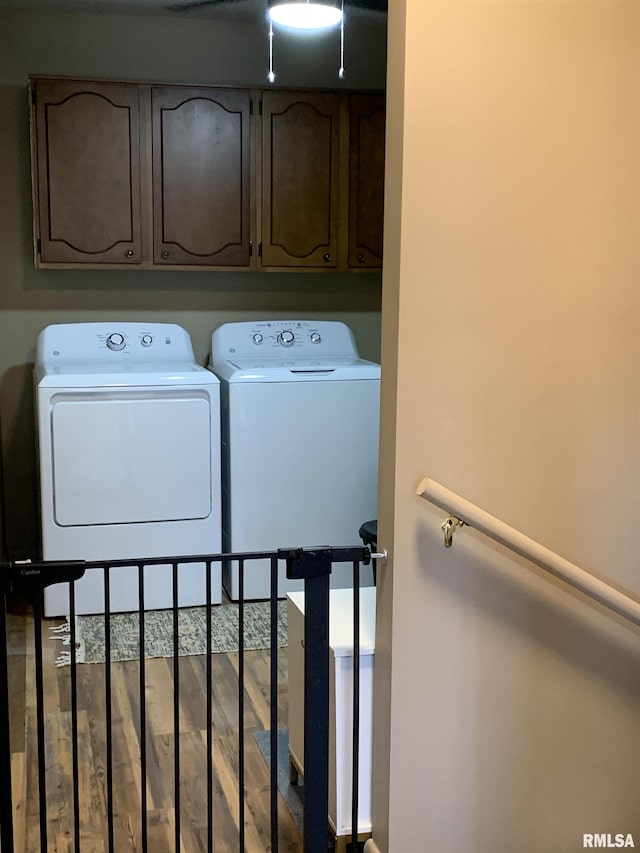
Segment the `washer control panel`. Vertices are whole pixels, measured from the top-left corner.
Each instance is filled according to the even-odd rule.
[[[225,324],[214,331],[212,338],[212,364],[228,359],[251,358],[259,355],[260,359],[282,359],[285,352],[292,359],[345,357],[349,359],[358,358],[358,351],[351,331],[344,323],[335,321],[287,320],[244,322]]]

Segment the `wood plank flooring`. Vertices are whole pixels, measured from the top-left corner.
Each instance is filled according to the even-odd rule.
[[[142,841],[140,701],[139,662],[124,662],[111,664],[114,843],[115,853],[171,853],[199,853],[207,849],[206,657],[200,656],[179,658],[179,845],[176,849],[174,691],[173,660],[163,658],[146,660],[146,776],[147,846]],[[23,601],[10,602],[8,620],[15,852],[40,851],[33,612]],[[53,665],[61,641],[51,639],[49,628],[56,620],[43,620],[44,709],[48,852],[74,853],[71,670]],[[105,664],[83,664],[77,666],[78,779],[81,853],[100,853],[107,850],[107,776]],[[240,806],[238,772],[238,653],[212,655],[213,693],[213,809],[214,851],[228,853],[239,851]],[[246,853],[270,852],[270,772],[256,744],[254,732],[270,728],[269,701],[270,656],[268,651],[244,651],[244,732],[245,750],[244,828]],[[279,850],[285,853],[302,853],[302,836],[280,794],[278,798]],[[278,650],[278,727],[287,727],[287,648]]]

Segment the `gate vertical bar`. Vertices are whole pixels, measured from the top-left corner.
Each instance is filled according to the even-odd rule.
[[[359,775],[359,742],[360,720],[360,567],[359,562],[354,561],[353,566],[353,709],[352,732],[352,845],[354,853],[358,848]]]
[[[111,686],[111,628],[110,595],[110,581],[109,568],[108,564],[104,569],[105,633],[105,715],[106,737],[106,808],[108,852],[114,853],[113,797],[113,760],[112,737],[112,709]]]
[[[305,800],[304,829],[304,853],[324,853],[327,848],[328,817],[329,727],[329,574],[305,579],[305,632],[304,711]]]
[[[0,846],[5,853],[13,853],[14,848],[13,827],[13,808],[11,774],[11,756],[10,733],[8,666],[7,654],[8,650],[6,615],[6,592],[3,592],[0,604],[0,773]]]
[[[74,830],[74,853],[80,853],[80,817],[79,782],[78,735],[77,675],[76,662],[76,616],[75,593],[75,581],[69,581],[69,611],[70,645],[71,712],[72,748],[72,783]]]
[[[278,668],[278,562],[276,557],[271,557],[271,579],[270,588],[271,592],[270,605],[270,736],[270,797],[271,849],[272,853],[278,853],[279,840],[278,835],[278,792],[277,779],[278,757],[278,699],[277,690]]]
[[[212,727],[213,723],[212,706],[212,655],[211,646],[212,624],[211,602],[212,582],[212,562],[208,561],[206,565],[206,723],[207,777],[207,853],[213,853],[213,748]]]
[[[40,836],[40,845],[42,853],[47,853],[47,813],[46,780],[45,738],[44,717],[44,688],[42,650],[42,618],[40,592],[36,591],[32,598],[34,617],[34,641],[36,688],[36,711],[39,802]]]
[[[175,823],[175,853],[180,853],[181,847],[180,841],[181,833],[180,796],[180,756],[179,693],[180,677],[179,673],[178,608],[178,563],[174,561],[172,565],[173,595],[173,661],[174,691],[173,699],[174,709],[174,801]]]
[[[305,792],[304,829],[304,853],[326,853],[328,836],[329,716],[329,586],[332,558],[332,549],[308,549],[280,550],[278,555],[287,561],[287,578],[305,580],[304,663],[304,770]]]
[[[144,564],[138,564],[139,619],[139,643],[140,647],[139,662],[139,702],[140,706],[139,717],[140,773],[141,771],[140,784],[141,834],[143,851],[148,850],[147,811],[147,797],[146,793],[147,783],[146,729],[146,672],[145,649],[145,609],[144,586]]]
[[[239,575],[239,597],[238,606],[239,634],[238,643],[239,651],[238,674],[239,679],[238,710],[238,745],[239,779],[238,783],[239,795],[239,853],[245,853],[245,829],[244,825],[245,797],[244,787],[245,783],[244,752],[245,743],[244,736],[244,567],[244,559],[240,559],[238,563]]]

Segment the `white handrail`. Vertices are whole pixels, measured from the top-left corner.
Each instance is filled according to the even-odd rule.
[[[612,587],[543,546],[431,479],[425,478],[420,483],[416,491],[419,496],[443,509],[455,519],[476,529],[564,581],[633,623],[640,626],[640,602]]]

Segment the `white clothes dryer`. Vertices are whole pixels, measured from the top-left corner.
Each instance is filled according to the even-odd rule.
[[[222,441],[223,547],[225,552],[261,551],[282,547],[351,545],[358,542],[358,530],[365,520],[377,517],[380,365],[360,359],[351,330],[341,322],[297,320],[230,323],[220,327],[213,332],[210,367],[221,380]],[[270,571],[267,562],[253,561],[244,568],[243,594],[246,599],[262,599],[270,596]],[[236,560],[223,565],[223,584],[232,601],[239,598],[239,566]],[[340,564],[333,567],[331,585],[335,588],[352,586],[352,564]],[[303,582],[287,580],[283,564],[279,565],[278,596],[303,588]],[[362,569],[362,584],[372,584],[371,569]]]
[[[42,553],[43,560],[83,559],[99,561],[218,554],[221,549],[220,446],[219,381],[196,362],[188,333],[176,324],[106,323],[53,324],[42,331],[37,340],[35,380],[39,464]],[[133,567],[110,569],[110,611],[132,611],[139,607],[137,570]],[[173,606],[172,566],[145,566],[145,609],[159,609]],[[178,565],[178,606],[203,605],[206,601],[205,563]],[[104,613],[103,573],[89,570],[76,585],[76,613]],[[57,584],[44,589],[45,616],[68,615],[68,585]],[[212,604],[221,601],[221,568],[213,563]]]

